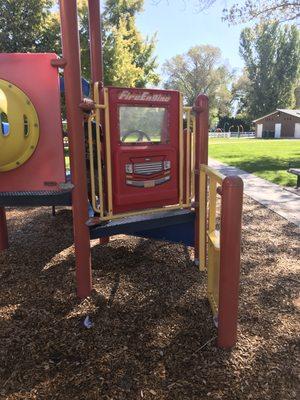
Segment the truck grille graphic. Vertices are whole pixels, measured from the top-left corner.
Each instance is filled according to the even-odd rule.
[[[138,163],[134,164],[134,174],[141,175],[150,175],[164,171],[163,170],[163,161],[160,161],[158,162]]]

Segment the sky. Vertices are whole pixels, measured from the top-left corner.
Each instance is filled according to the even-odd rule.
[[[226,3],[223,1],[217,0],[215,5],[209,9],[199,13],[195,9],[192,5],[197,0],[162,0],[157,4],[159,0],[145,0],[144,12],[137,16],[137,25],[142,34],[151,36],[157,32],[157,43],[155,52],[160,66],[167,59],[178,54],[185,53],[191,46],[202,44],[208,44],[221,48],[223,59],[229,63],[230,67],[239,71],[243,68],[243,61],[239,55],[239,37],[244,25],[230,26],[222,20],[222,11]]]

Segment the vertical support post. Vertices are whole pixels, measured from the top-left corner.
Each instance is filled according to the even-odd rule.
[[[181,208],[183,204],[184,190],[184,150],[185,152],[184,145],[184,141],[183,134],[184,136],[183,127],[183,97],[181,93],[179,95],[179,149],[179,204]]]
[[[194,108],[193,108],[196,114],[195,141],[195,168],[197,172],[195,175],[195,201],[196,205],[195,236],[195,264],[199,263],[199,259],[200,223],[200,218],[205,218],[205,227],[206,225],[206,212],[207,214],[206,205],[202,207],[200,213],[199,202],[200,202],[199,189],[200,181],[199,183],[200,168],[201,164],[207,165],[208,161],[208,139],[209,117],[209,104],[208,97],[203,94],[199,94],[195,102]],[[203,269],[204,265],[199,267]],[[206,193],[205,196],[206,199]]]
[[[0,251],[4,250],[8,248],[8,233],[7,228],[6,215],[4,207],[0,207]]]
[[[190,205],[191,199],[191,135],[191,115],[190,111],[186,111],[187,121],[187,127],[184,131],[184,139],[185,161],[185,166],[184,164],[185,172],[185,194],[184,203]]]
[[[86,298],[91,292],[92,286],[90,242],[89,230],[85,223],[88,219],[88,200],[84,136],[83,115],[79,107],[82,100],[81,76],[80,52],[77,13],[77,0],[60,0],[61,31],[62,39],[63,56],[67,63],[64,71],[66,104],[70,157],[71,176],[74,187],[72,194],[73,223],[76,265],[77,293],[79,298]]]
[[[219,298],[218,331],[218,346],[222,348],[230,348],[236,343],[237,337],[238,301],[240,266],[241,223],[242,215],[243,189],[243,180],[239,177],[233,176],[224,178],[222,186],[221,215],[220,252]]]
[[[90,46],[91,68],[91,77],[93,83],[98,82],[101,90],[103,86],[103,63],[102,40],[101,28],[100,7],[100,0],[88,0],[89,29]]]
[[[103,60],[102,40],[101,23],[100,4],[100,0],[88,0],[89,29],[90,47],[91,69],[91,76],[94,90],[99,90],[99,100],[102,105],[103,102],[103,92],[102,90],[104,85]],[[100,123],[103,128],[104,124],[104,115],[103,110],[99,111],[100,117],[100,121],[96,121],[96,123]],[[109,242],[109,237],[99,238],[99,244],[105,244]],[[95,89],[95,82],[99,82],[98,88]],[[95,92],[94,97],[95,99]]]
[[[199,210],[198,215],[199,221],[196,217],[196,233],[198,241],[196,243],[199,254],[199,267],[202,272],[206,269],[206,249],[207,227],[207,220],[206,216],[207,210],[207,183],[206,172],[200,169],[199,180]],[[196,209],[196,216],[197,214],[197,207]]]

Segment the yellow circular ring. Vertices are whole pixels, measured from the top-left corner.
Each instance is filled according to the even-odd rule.
[[[0,79],[0,116],[7,118],[8,126],[8,132],[4,132],[3,125],[0,120],[0,172],[8,171],[17,168],[26,162],[33,154],[38,144],[40,132],[38,115],[33,104],[26,94],[19,88],[8,81]]]

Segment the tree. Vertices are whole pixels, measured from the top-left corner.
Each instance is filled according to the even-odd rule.
[[[134,54],[131,50],[134,45],[133,33],[130,27],[127,27],[127,22],[125,18],[121,18],[117,27],[112,27],[110,32],[105,42],[104,48],[105,52],[104,60],[105,70],[105,82],[110,85],[119,86],[138,86],[138,84],[144,77],[143,69],[135,63]]]
[[[220,115],[224,115],[229,112],[231,96],[229,86],[232,79],[232,74],[228,66],[223,63],[221,56],[221,52],[219,48],[207,45],[199,45],[191,48],[187,53],[176,56],[165,62],[163,66],[163,72],[166,77],[165,87],[169,89],[175,89],[181,91],[184,96],[185,103],[189,105],[193,104],[198,94],[203,93],[209,97],[210,105],[211,123]]]
[[[240,117],[236,117],[224,116],[219,119],[218,123],[217,128],[221,128],[224,132],[233,131],[238,131],[242,132],[243,131],[245,132],[250,131],[253,129],[253,125],[252,121],[246,118]]]
[[[153,54],[155,43],[155,37],[148,39],[144,39],[136,27],[135,18],[136,13],[141,11],[144,0],[107,0],[103,20],[104,62],[104,79],[106,85],[143,86],[149,83],[158,84],[159,78],[155,71],[156,67],[156,60]],[[0,0],[0,52],[55,52],[60,55],[61,50],[59,16],[53,9],[54,0]],[[79,14],[79,28],[81,48],[82,73],[86,78],[90,78],[90,65],[87,0],[79,0],[78,4]]]
[[[237,118],[248,119],[248,108],[249,110],[248,101],[248,95],[250,88],[250,81],[246,69],[244,69],[242,75],[237,78],[233,84],[231,89],[232,99],[232,104],[235,109],[235,113]]]
[[[130,22],[130,19],[135,17],[136,14],[141,12],[143,8],[144,0],[106,0],[106,4],[104,14],[104,18],[105,22],[111,26],[118,26],[120,22],[120,16],[126,16],[127,22]]]
[[[148,39],[144,39],[136,27],[135,17],[137,12],[141,12],[144,0],[107,0],[102,18],[103,59],[104,67],[104,85],[144,87],[149,83],[158,84],[159,78],[155,71],[157,66],[156,59],[153,55],[155,44],[155,37]],[[80,30],[81,52],[82,69],[84,77],[90,78],[89,36],[88,29],[88,9],[86,0],[79,1],[79,20]]]
[[[60,52],[60,42],[59,38],[60,32],[59,23],[57,15],[51,13],[51,8],[53,4],[53,0],[1,0],[0,5],[0,52],[42,52],[49,51]]]
[[[236,1],[231,7],[223,9],[223,19],[232,24],[242,23],[254,20],[275,20],[281,22],[294,20],[296,21],[300,16],[300,0],[265,0],[261,1],[251,0]],[[204,11],[216,3],[217,0],[182,0],[184,3],[189,2],[193,4],[198,12]],[[159,3],[163,0],[156,0],[155,3]]]
[[[153,55],[155,44],[155,37],[144,39],[137,28],[135,19],[136,13],[141,12],[145,0],[107,0],[103,16],[104,37],[104,56],[105,84],[109,84],[129,86],[144,87],[149,83],[156,84],[159,82],[159,76],[155,73],[156,66],[156,59]]]
[[[294,20],[296,21],[300,16],[300,0],[266,0],[262,1],[246,0],[243,2],[237,3],[228,9],[224,9],[224,19],[233,24],[247,22],[253,20],[270,20],[280,22],[284,22]]]
[[[246,91],[247,106],[250,117],[254,118],[272,112],[277,108],[292,108],[294,105],[294,98],[293,91],[300,77],[300,37],[298,29],[294,26],[282,26],[277,23],[263,23],[252,28],[246,28],[242,31],[240,41],[240,52],[245,62],[247,74],[250,82]]]

